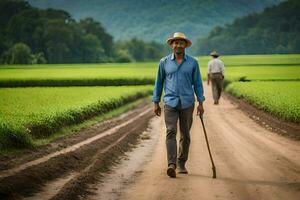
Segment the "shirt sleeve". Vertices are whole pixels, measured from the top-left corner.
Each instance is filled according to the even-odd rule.
[[[205,97],[203,95],[204,92],[203,87],[201,76],[198,63],[196,60],[193,73],[193,80],[194,90],[196,94],[197,98],[197,99],[199,102],[203,102],[205,99]]]
[[[157,77],[156,76],[155,86],[154,88],[152,101],[157,103],[160,102],[161,97],[163,88],[163,86],[165,75],[163,67],[163,61],[160,61],[158,68]]]

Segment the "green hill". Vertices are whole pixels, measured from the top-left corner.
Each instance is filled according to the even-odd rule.
[[[99,22],[91,18],[86,18],[78,20],[74,20],[69,13],[61,9],[56,9],[50,8],[44,9],[31,6],[27,1],[19,0],[0,0],[0,64],[29,64],[52,63],[87,63],[110,62],[122,62],[141,61],[158,59],[165,55],[166,45],[155,42],[147,42],[134,38],[126,41],[118,42],[114,42],[112,37]]]
[[[217,25],[223,25],[233,20],[237,17],[243,16],[256,11],[261,11],[266,7],[282,2],[282,0],[218,0],[183,0],[179,1],[159,0],[116,0],[112,1],[102,0],[38,0],[28,0],[32,5],[43,8],[47,8],[51,7],[68,11],[76,19],[84,18],[88,16],[92,17],[96,20],[101,22],[108,32],[113,35],[114,39],[119,40],[126,40],[135,37],[148,41],[154,40],[163,43],[170,33],[177,31],[185,32],[192,40],[208,34],[211,29]]]
[[[265,9],[262,13],[254,14],[241,18],[237,19],[231,24],[221,27],[219,26],[214,28],[206,38],[199,39],[196,47],[198,47],[197,52],[199,54],[208,54],[213,49],[215,49],[223,54],[252,54],[287,53],[300,53],[300,0],[288,0],[290,1],[283,2],[278,5]]]

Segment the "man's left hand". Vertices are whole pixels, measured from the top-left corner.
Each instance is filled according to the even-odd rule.
[[[203,103],[199,103],[199,105],[197,107],[197,115],[203,115],[204,112]]]

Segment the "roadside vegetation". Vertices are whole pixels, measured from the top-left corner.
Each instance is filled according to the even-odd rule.
[[[300,91],[299,93],[300,85],[300,81],[270,81],[266,82],[262,81],[257,81],[253,82],[233,82],[227,86],[226,91],[230,93],[239,98],[243,98],[258,108],[271,113],[281,118],[291,121],[296,122],[300,122]]]
[[[29,147],[33,145],[33,140],[35,139],[48,137],[58,131],[63,127],[74,124],[80,123],[95,116],[104,114],[112,110],[141,98],[148,96],[152,90],[151,86],[124,86],[120,87],[63,87],[7,88],[0,89],[0,148],[19,147]]]

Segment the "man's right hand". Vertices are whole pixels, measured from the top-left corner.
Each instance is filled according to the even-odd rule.
[[[160,116],[161,114],[161,109],[159,105],[159,103],[154,103],[154,111],[155,115]]]

